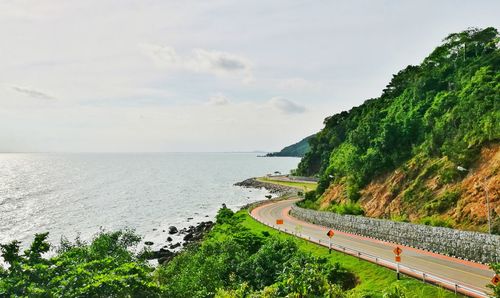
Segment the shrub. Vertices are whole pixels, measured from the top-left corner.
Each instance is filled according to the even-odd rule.
[[[455,205],[459,199],[461,194],[459,190],[447,190],[441,195],[435,199],[425,204],[424,207],[428,214],[431,214],[436,212],[438,213],[442,213],[446,211]]]
[[[304,208],[308,209],[312,209],[316,210],[319,209],[319,205],[316,200],[316,192],[314,191],[310,191],[305,193],[304,200],[301,201],[297,203],[298,206]]]
[[[297,203],[298,206],[303,208],[317,210],[319,209],[319,204],[316,202],[305,200],[304,200]]]
[[[447,218],[445,219],[441,218],[437,216],[427,216],[420,219],[419,222],[421,224],[438,227],[441,227],[452,228],[455,224],[452,219]]]
[[[219,210],[216,216],[216,223],[219,224],[230,223],[233,217],[234,213],[231,209],[227,208],[225,204],[222,205],[224,206],[220,209]]]
[[[407,215],[405,214],[401,214],[397,215],[395,214],[390,216],[392,217],[390,218],[392,221],[401,222],[409,222],[409,219]]]
[[[310,191],[305,193],[305,200],[310,201],[315,201],[316,199],[316,192],[314,191]]]
[[[359,203],[351,202],[348,203],[334,204],[333,204],[329,206],[326,210],[329,211],[336,213],[346,215],[344,214],[355,215],[364,215],[364,211]]]

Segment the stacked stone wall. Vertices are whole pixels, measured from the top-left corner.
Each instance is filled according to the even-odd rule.
[[[496,262],[500,262],[500,236],[468,231],[464,231],[447,228],[422,225],[400,222],[396,222],[388,220],[349,215],[342,215],[330,212],[312,210],[299,207],[294,205],[291,209],[290,214],[295,217],[308,222],[328,227],[345,232],[359,235],[422,249],[459,258],[487,264]]]

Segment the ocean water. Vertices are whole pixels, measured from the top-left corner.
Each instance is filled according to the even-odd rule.
[[[0,154],[0,243],[5,243],[15,239],[20,240],[25,247],[32,240],[33,234],[48,231],[51,243],[58,244],[62,234],[71,240],[78,235],[84,240],[88,240],[101,229],[112,230],[128,227],[134,229],[147,240],[155,242],[155,247],[164,245],[167,237],[168,226],[174,225],[180,228],[213,219],[222,202],[235,209],[250,202],[265,199],[266,191],[236,187],[232,184],[250,177],[260,176],[277,171],[287,173],[298,164],[299,158],[261,158],[249,153],[173,153],[129,154]]]

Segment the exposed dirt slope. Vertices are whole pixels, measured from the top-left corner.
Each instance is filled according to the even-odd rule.
[[[407,162],[404,166],[373,181],[362,190],[359,202],[363,208],[366,216],[382,218],[389,218],[414,222],[430,222],[461,229],[486,231],[487,227],[486,188],[490,202],[492,221],[495,229],[500,229],[500,143],[483,147],[477,162],[466,172],[457,171],[457,166],[445,158],[437,159],[428,159],[417,157]],[[331,185],[320,200],[320,209],[326,209],[332,202],[345,203],[347,198],[343,185]]]

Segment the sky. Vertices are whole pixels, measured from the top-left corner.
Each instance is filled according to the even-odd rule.
[[[0,152],[191,152],[274,151],[321,130],[325,117],[361,104],[367,99],[379,96],[393,74],[410,64],[419,64],[449,33],[461,31],[469,27],[500,27],[500,1],[381,1],[260,1],[153,1],[149,0],[127,1],[90,0],[80,1],[0,0]]]

